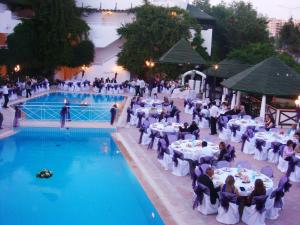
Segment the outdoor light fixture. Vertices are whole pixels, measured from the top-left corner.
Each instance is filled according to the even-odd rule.
[[[214,69],[217,70],[218,70],[219,66],[220,65],[215,64],[217,65],[214,65]]]
[[[153,68],[155,66],[155,62],[151,59],[150,60],[146,60],[145,63],[148,68]]]
[[[170,15],[176,17],[177,16],[177,12],[175,11],[171,11]]]
[[[15,73],[16,72],[19,72],[21,68],[20,69],[20,65],[16,65],[14,68]]]
[[[300,107],[300,95],[299,95],[297,100],[295,100],[295,105],[298,107]]]
[[[87,67],[88,66],[84,65],[80,68],[84,71],[86,71]]]

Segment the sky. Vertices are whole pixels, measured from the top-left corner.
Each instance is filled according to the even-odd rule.
[[[251,2],[256,10],[260,13],[269,17],[270,18],[287,19],[291,17],[291,15],[292,15],[294,19],[299,19],[300,21],[300,0],[249,0],[246,2]],[[221,2],[221,0],[210,0],[211,4],[217,4]],[[232,0],[222,0],[227,3],[228,3],[232,2]]]

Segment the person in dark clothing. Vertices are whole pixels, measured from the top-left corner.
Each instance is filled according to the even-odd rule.
[[[188,124],[186,121],[183,125],[183,127],[180,126],[179,128],[179,132],[189,132],[189,129]]]
[[[116,116],[117,110],[117,106],[115,103],[110,110],[111,116],[111,121],[110,122],[112,126],[113,124]]]
[[[192,133],[197,130],[199,130],[199,128],[196,122],[194,121],[193,120],[191,124],[188,128],[188,130],[191,134]]]
[[[219,161],[226,160],[225,158],[226,152],[227,154],[227,149],[225,144],[224,142],[220,142],[219,145],[220,154],[219,155],[217,160]]]
[[[169,112],[169,117],[174,117],[176,112],[178,111],[177,107],[175,106],[173,106],[170,113]]]
[[[264,184],[262,180],[260,179],[256,179],[255,182],[254,186],[254,190],[251,193],[249,197],[248,197],[246,201],[248,205],[250,205],[252,201],[253,197],[258,196],[266,195],[266,189]]]
[[[31,95],[31,87],[32,89],[31,81],[32,80],[28,79],[25,85],[26,93],[26,98],[31,97],[32,93]]]
[[[218,197],[218,192],[220,191],[220,187],[215,188],[213,182],[212,183],[212,178],[214,174],[214,172],[213,168],[209,167],[208,167],[205,172],[206,173],[201,175],[197,178],[197,182],[198,182],[208,187],[210,191],[210,200],[211,204],[216,204],[216,201]]]

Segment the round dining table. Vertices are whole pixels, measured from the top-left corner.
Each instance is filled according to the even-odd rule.
[[[207,156],[203,154],[202,147],[202,140],[196,140],[188,139],[186,140],[179,140],[172,143],[169,147],[169,149],[171,153],[175,150],[180,153],[182,153],[185,159],[198,160],[199,160],[200,157]],[[208,150],[211,155],[218,155],[219,151],[219,146],[211,142],[208,142],[207,144],[206,155]]]
[[[178,133],[179,131],[179,127],[184,125],[182,123],[178,123],[172,122],[174,123],[168,122],[158,122],[151,124],[149,128],[153,131],[160,132],[160,134],[169,133]]]
[[[240,196],[249,196],[254,189],[254,184],[256,179],[261,179],[263,182],[265,186],[268,195],[272,192],[274,184],[273,183],[272,179],[261,173],[253,170],[242,168],[230,168],[226,167],[219,169],[215,169],[213,177],[213,182],[215,187],[221,186],[221,185],[225,184],[225,181],[228,176],[231,175],[234,177],[235,181],[235,186],[238,190]]]
[[[228,123],[229,126],[233,125],[237,125],[240,126],[240,132],[244,133],[246,130],[248,126],[255,126],[256,130],[257,129],[260,127],[264,127],[264,123],[253,119],[245,119],[239,118],[236,118],[229,120]]]
[[[258,139],[264,140],[266,143],[266,148],[270,148],[272,142],[280,142],[282,144],[286,144],[288,140],[292,140],[295,141],[295,138],[293,137],[280,134],[273,132],[268,131],[264,131],[262,132],[256,132],[254,136],[255,140]]]
[[[162,100],[158,99],[148,98],[144,99],[143,98],[142,103],[144,103],[145,105],[152,106],[153,104],[157,105],[161,105],[162,104]]]
[[[139,107],[141,108],[137,108],[134,113],[135,113],[136,116],[138,112],[142,112],[145,113],[146,118],[147,117],[152,114],[159,114],[164,110],[160,107]]]

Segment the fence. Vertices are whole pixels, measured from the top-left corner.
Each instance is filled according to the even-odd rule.
[[[90,121],[105,122],[110,120],[110,108],[111,104],[103,103],[104,104],[82,105],[72,105],[68,106],[67,119],[74,121]],[[22,118],[26,120],[31,120],[52,121],[57,121],[61,119],[60,112],[62,107],[61,103],[40,104],[36,102],[37,103],[31,104],[26,104],[21,107],[22,114]]]

